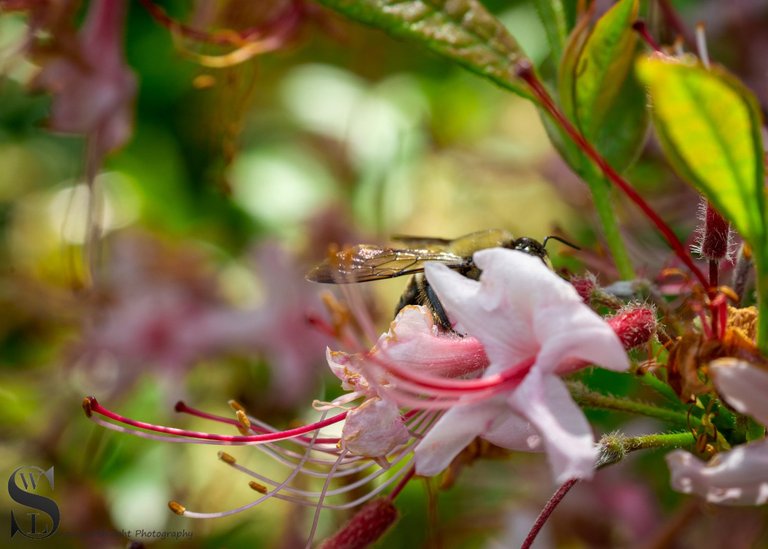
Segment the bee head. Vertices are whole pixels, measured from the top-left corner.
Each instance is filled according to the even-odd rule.
[[[532,255],[541,258],[543,261],[547,256],[547,252],[543,244],[532,238],[526,237],[523,237],[512,240],[506,247]]]
[[[548,255],[545,246],[550,239],[559,241],[579,251],[579,247],[557,236],[547,236],[542,243],[530,237],[523,237],[515,239],[509,242],[505,247],[516,250],[538,257],[548,265]]]

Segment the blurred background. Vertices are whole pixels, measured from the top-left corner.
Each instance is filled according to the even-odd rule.
[[[130,2],[120,24],[125,60],[112,74],[134,74],[136,93],[119,103],[132,125],[118,138],[108,131],[83,137],[56,107],[65,100],[38,75],[68,55],[65,46],[34,31],[42,13],[19,2],[0,2],[0,238],[0,465],[4,480],[20,465],[55,466],[54,499],[62,512],[58,534],[42,542],[60,547],[125,547],[135,529],[191,532],[185,540],[143,540],[150,547],[298,547],[307,531],[312,514],[275,500],[228,518],[200,522],[173,515],[165,504],[173,498],[200,512],[226,510],[253,499],[246,478],[220,463],[212,447],[162,444],[107,431],[86,420],[79,403],[86,394],[131,418],[203,430],[212,426],[173,413],[177,399],[210,412],[229,415],[228,399],[237,399],[253,414],[278,426],[315,419],[311,400],[333,398],[341,391],[325,365],[324,347],[334,343],[306,322],[306,314],[324,314],[319,287],[303,280],[306,270],[324,257],[331,243],[384,242],[393,234],[455,237],[483,228],[503,228],[539,239],[558,232],[591,252],[580,257],[554,255],[556,267],[578,271],[585,265],[608,283],[616,273],[603,247],[587,189],[565,166],[551,146],[533,105],[429,53],[342,19],[312,2],[158,1],[172,19],[195,29],[240,31],[271,24],[299,4],[274,50],[239,61],[229,48],[175,31],[139,2]],[[505,460],[483,460],[466,469],[451,490],[438,492],[436,482],[412,482],[397,502],[403,517],[380,547],[512,547],[522,538],[552,489],[546,462],[538,456],[517,455]],[[669,517],[690,521],[691,506],[669,491],[662,456],[645,454],[603,473],[590,485],[577,487],[557,513],[540,546],[619,547],[663,535]],[[705,20],[711,55],[741,76],[764,104],[768,103],[768,9],[763,1],[674,2],[687,24]],[[662,163],[652,142],[628,176],[685,239],[695,227],[697,200]],[[531,2],[491,0],[484,3],[501,18],[537,65],[547,61],[545,36]],[[616,197],[637,269],[648,277],[664,266],[668,254],[648,225]],[[748,533],[764,528],[757,511],[718,511],[687,534],[710,545],[724,523]],[[364,287],[373,317],[384,330],[406,280],[398,279]],[[69,10],[75,30],[82,30],[94,2],[52,2]],[[281,475],[278,466],[241,447],[238,460],[267,474]],[[97,74],[70,100],[93,106],[103,96]],[[347,517],[342,513],[325,513],[317,540],[335,531]],[[6,525],[15,502],[0,497],[0,522]],[[605,430],[618,426],[596,413],[593,417]],[[29,46],[32,37],[45,43],[43,49]],[[114,122],[119,111],[107,111],[105,121]]]

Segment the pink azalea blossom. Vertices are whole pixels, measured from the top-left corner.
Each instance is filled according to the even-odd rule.
[[[764,439],[735,447],[729,451],[718,454],[705,463],[686,451],[677,450],[667,455],[673,489],[685,493],[698,495],[713,503],[728,505],[761,505],[768,502],[768,440]],[[732,358],[715,360],[710,366],[716,388],[729,404],[740,413],[749,415],[764,425],[768,424],[768,402],[765,397],[768,392],[768,372],[749,363]]]
[[[223,512],[194,512],[173,501],[171,509],[191,518],[221,517],[248,509],[272,497],[316,508],[315,525],[320,509],[349,509],[371,500],[388,488],[390,502],[414,474],[436,475],[477,435],[510,449],[546,449],[558,480],[591,475],[596,453],[592,431],[559,377],[593,362],[618,370],[629,367],[619,335],[584,304],[574,288],[547,268],[539,259],[512,250],[492,249],[474,255],[483,273],[480,281],[470,280],[438,265],[428,265],[427,274],[453,320],[466,334],[441,332],[427,307],[406,306],[370,350],[351,333],[340,338],[358,352],[327,351],[328,364],[347,392],[328,403],[315,402],[314,407],[324,413],[318,421],[301,427],[280,431],[248,415],[235,403],[236,419],[209,414],[180,403],[175,410],[238,428],[239,435],[198,432],[135,421],[111,411],[90,397],[83,402],[87,415],[106,428],[155,440],[234,446],[254,446],[287,467],[284,478],[273,480],[239,464],[234,456],[222,454],[222,462],[257,480],[250,487],[262,494],[246,505]],[[320,491],[295,488],[290,483],[298,475],[326,479]],[[619,329],[630,329],[635,310],[614,323]],[[359,480],[331,489],[331,481],[352,476]],[[331,434],[324,430],[333,424],[338,428]]]
[[[478,435],[498,445],[512,449],[537,449],[541,443],[547,452],[553,472],[558,482],[573,478],[591,478],[597,453],[591,428],[559,376],[570,373],[591,363],[615,370],[627,370],[629,363],[621,342],[607,323],[585,305],[573,287],[547,268],[538,258],[516,251],[496,248],[477,252],[473,260],[483,272],[479,281],[471,280],[439,264],[427,264],[426,274],[453,323],[481,342],[490,361],[482,377],[516,373],[521,381],[491,398],[455,406],[445,413],[416,448],[416,472],[425,475],[433,475],[443,470],[459,452]]]

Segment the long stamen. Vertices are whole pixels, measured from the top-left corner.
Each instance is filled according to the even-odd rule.
[[[172,435],[186,439],[195,439],[201,441],[213,441],[226,445],[239,445],[260,444],[266,442],[273,442],[292,438],[306,433],[315,432],[324,427],[343,421],[347,415],[346,411],[333,417],[300,427],[279,432],[248,436],[235,436],[201,432],[157,425],[129,419],[105,408],[93,397],[86,397],[82,403],[87,416],[91,417],[94,412],[119,423],[140,429]]]
[[[306,460],[310,456],[312,449],[312,442],[306,450],[302,460],[287,477],[284,481],[275,487],[275,488],[256,500],[240,507],[226,511],[214,513],[202,513],[189,511],[183,506],[177,502],[173,502],[169,503],[169,507],[174,511],[174,506],[178,506],[183,512],[179,513],[191,518],[215,518],[233,515],[254,507],[277,494],[282,490],[298,475]],[[321,422],[325,420],[324,414],[321,419]],[[318,432],[316,430],[313,437],[317,436]]]
[[[334,474],[340,463],[346,454],[346,451],[343,451],[336,462],[331,469],[323,485],[315,511],[311,528],[308,536],[306,545],[307,549],[311,549],[313,540],[319,523],[319,519],[324,499],[325,499],[331,479],[333,478]]]
[[[189,406],[181,400],[175,406],[175,411],[188,414],[197,417],[231,425],[236,427],[240,425],[238,421],[233,419],[206,412],[200,410]],[[246,416],[250,424],[250,430],[258,434],[262,434],[279,433],[279,430],[260,422],[255,421],[252,416]],[[339,442],[339,437],[327,437],[325,438],[318,438],[314,441],[318,444],[335,444]],[[308,437],[302,436],[297,436],[292,439],[306,441],[312,440]]]
[[[490,389],[495,389],[502,385],[520,382],[525,374],[535,363],[536,357],[531,357],[497,374],[477,379],[466,380],[448,379],[432,375],[418,374],[401,367],[390,361],[380,360],[369,354],[368,358],[392,374],[406,381],[414,383],[417,387],[432,391],[443,391],[446,395],[476,391],[484,391]]]

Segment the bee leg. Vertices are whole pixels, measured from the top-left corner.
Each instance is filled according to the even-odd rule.
[[[453,331],[451,323],[442,305],[432,287],[425,279],[424,282],[424,291],[426,299],[433,313],[433,316],[438,325],[445,331],[451,332]]]
[[[425,301],[422,296],[421,285],[415,276],[410,278],[410,280],[395,309],[394,316],[396,317],[402,309],[409,305],[424,305]]]
[[[436,294],[426,279],[423,274],[416,274],[410,281],[395,309],[395,317],[405,307],[409,305],[423,305],[430,309],[435,322],[442,330],[450,332],[453,331],[450,322],[444,309]]]

